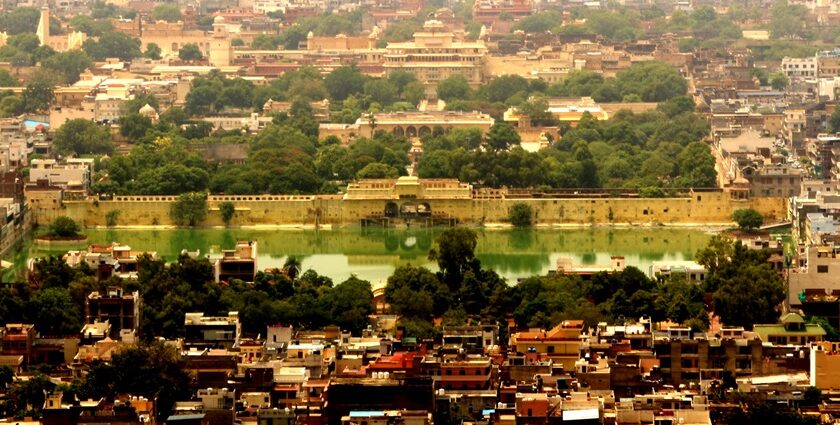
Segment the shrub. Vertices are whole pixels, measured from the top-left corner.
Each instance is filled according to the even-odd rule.
[[[228,226],[230,222],[234,216],[235,212],[235,205],[231,202],[222,202],[219,206],[221,217],[225,225]]]
[[[508,217],[511,223],[512,224],[517,227],[528,227],[532,225],[533,210],[532,210],[531,206],[524,203],[515,203],[509,210]]]
[[[761,227],[764,221],[763,215],[754,209],[750,208],[748,209],[743,209],[737,210],[733,213],[732,218],[738,225],[741,230],[750,231]]]
[[[186,193],[179,196],[177,200],[172,206],[170,211],[170,215],[174,223],[181,226],[195,226],[205,220],[208,208],[206,194],[202,193]]]
[[[80,230],[80,226],[75,221],[68,217],[63,216],[57,218],[49,227],[48,235],[52,236],[66,238],[78,236]]]
[[[116,225],[120,214],[120,210],[112,210],[107,213],[106,214],[106,224],[108,227],[112,227]]]

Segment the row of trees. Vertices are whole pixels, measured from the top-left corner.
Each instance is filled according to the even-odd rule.
[[[40,287],[33,292],[23,283],[2,289],[0,300],[0,319],[5,323],[33,323],[42,335],[73,335],[79,332],[84,321],[85,299],[91,291],[105,291],[110,286],[122,287],[126,291],[139,291],[144,299],[140,332],[147,341],[158,337],[175,338],[184,336],[184,313],[195,311],[216,315],[232,311],[239,311],[244,332],[253,335],[264,332],[266,326],[277,323],[286,323],[311,330],[334,324],[356,333],[367,327],[367,317],[371,310],[371,283],[353,277],[335,286],[329,278],[310,270],[301,273],[300,263],[291,257],[282,269],[258,273],[254,285],[236,281],[221,286],[214,282],[212,264],[206,259],[193,259],[183,255],[171,264],[144,254],[138,261],[139,274],[137,280],[124,280],[116,277],[97,282],[94,271],[83,265],[73,269],[58,257],[52,256],[40,259],[35,265],[33,278]]]
[[[519,327],[550,327],[565,319],[582,319],[591,327],[602,321],[613,321],[649,316],[656,321],[669,320],[705,330],[709,323],[709,310],[721,317],[722,323],[750,328],[757,323],[775,323],[784,294],[782,279],[767,263],[768,252],[753,250],[720,236],[714,237],[708,246],[697,254],[697,261],[709,270],[709,276],[701,285],[678,276],[664,282],[658,282],[634,267],[610,274],[602,273],[587,282],[573,275],[533,276],[509,287],[493,270],[484,269],[474,255],[477,238],[472,230],[460,228],[446,231],[438,237],[429,258],[437,261],[439,272],[409,265],[400,267],[389,277],[385,290],[386,300],[410,331],[426,336],[433,332],[432,319],[442,317],[449,325],[468,321],[501,321],[511,313]],[[711,294],[711,310],[704,303],[705,293]]]
[[[608,121],[603,122],[585,116],[576,128],[566,131],[562,140],[554,144],[553,148],[530,153],[515,147],[520,143],[518,134],[506,124],[495,124],[485,141],[476,130],[456,130],[443,134],[432,134],[424,139],[424,155],[418,165],[419,176],[426,178],[454,178],[487,186],[567,188],[581,187],[638,188],[660,187],[665,188],[714,187],[716,175],[713,158],[708,147],[702,140],[708,130],[704,120],[691,112],[692,102],[679,100],[662,103],[658,111],[637,114],[621,112]],[[483,145],[487,148],[480,150],[476,148]]]

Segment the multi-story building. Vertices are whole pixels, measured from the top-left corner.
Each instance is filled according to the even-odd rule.
[[[422,83],[426,86],[427,95],[432,98],[437,98],[436,89],[438,82],[456,75],[464,77],[471,87],[477,88],[485,81],[484,68],[484,61],[487,49],[483,41],[468,42],[456,40],[453,32],[447,28],[439,21],[432,20],[425,23],[422,31],[415,33],[413,41],[388,43],[383,57],[385,70],[387,74],[399,71],[411,72]]]
[[[515,21],[530,16],[532,12],[533,5],[530,0],[482,0],[474,2],[473,9],[473,19],[477,22],[494,28],[505,21]]]
[[[4,356],[22,356],[25,363],[29,363],[32,357],[33,344],[37,334],[33,324],[19,324],[7,323],[4,328],[0,328],[0,335],[2,335],[2,350],[0,353]]]
[[[437,128],[446,130],[457,129],[478,129],[485,135],[496,121],[488,114],[477,112],[445,111],[447,112],[407,112],[377,113],[361,117],[354,123],[357,129],[356,136],[371,137],[374,132],[380,130],[409,138],[420,137],[431,134]]]
[[[86,317],[86,323],[90,324],[108,321],[110,325],[109,337],[114,340],[133,340],[135,333],[139,330],[141,306],[142,302],[139,292],[124,293],[122,288],[110,287],[106,293],[93,292],[87,296],[85,309]]]
[[[579,357],[580,351],[580,338],[583,325],[583,321],[567,320],[562,322],[550,330],[534,330],[515,333],[511,338],[510,346],[518,353],[523,353],[527,359],[534,361],[543,360],[552,360],[556,363],[562,365],[567,369],[571,370]]]
[[[55,159],[33,159],[30,164],[29,182],[34,183],[44,179],[50,185],[81,190],[87,192],[90,186],[90,182],[93,169],[93,159],[70,158],[63,164],[59,164]]]
[[[457,360],[452,360],[444,359],[440,364],[440,372],[439,387],[445,390],[484,390],[490,388],[493,368],[490,358],[483,356],[478,356]]]
[[[815,56],[812,57],[800,58],[795,58],[787,57],[783,58],[781,68],[784,73],[791,78],[817,77],[819,75],[818,64],[818,58]]]
[[[212,256],[210,259],[213,266],[215,282],[226,281],[237,279],[246,282],[253,282],[257,271],[257,241],[238,241],[234,249],[230,250],[222,250],[221,256]]]
[[[655,334],[653,351],[659,361],[663,380],[673,385],[678,385],[689,382],[697,382],[701,379],[722,379],[725,373],[735,377],[754,375],[764,375],[797,371],[801,372],[806,369],[805,359],[798,354],[799,347],[773,345],[759,339],[758,334],[744,331],[743,328],[723,328],[720,332],[720,337],[709,338],[704,335],[694,339],[689,328],[672,328]]]
[[[227,316],[217,317],[210,317],[206,316],[202,313],[187,313],[185,316],[185,336],[184,343],[186,347],[224,347],[229,348],[238,346],[241,338],[241,323],[239,320],[238,312],[229,312]]]
[[[786,164],[774,164],[762,166],[754,170],[750,168],[744,170],[745,177],[750,183],[751,197],[769,197],[773,196],[788,197],[798,196],[800,192],[803,175],[802,170]]]

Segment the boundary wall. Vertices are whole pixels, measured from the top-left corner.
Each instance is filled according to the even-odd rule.
[[[389,204],[423,203],[429,207],[434,218],[455,218],[461,224],[503,223],[507,221],[509,207],[517,203],[525,203],[533,208],[535,225],[683,225],[687,226],[730,225],[733,211],[751,207],[762,213],[768,223],[785,221],[787,212],[787,198],[775,197],[734,200],[725,192],[694,192],[684,197],[672,198],[602,198],[598,197],[548,198],[513,198],[502,196],[475,196],[470,199],[351,199],[338,195],[310,196],[272,196],[268,195],[210,196],[208,200],[209,211],[204,226],[223,226],[218,204],[231,201],[235,207],[235,214],[231,226],[310,226],[321,225],[344,226],[358,224],[363,218],[382,217]],[[88,227],[105,226],[107,213],[118,210],[116,227],[135,226],[163,226],[174,225],[169,215],[176,196],[121,196],[107,201],[89,199],[58,202],[55,208],[32,210],[32,221],[41,225],[47,224],[59,216],[67,216]]]

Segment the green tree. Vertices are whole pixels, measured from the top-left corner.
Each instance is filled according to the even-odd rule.
[[[43,61],[42,65],[44,68],[53,70],[62,76],[64,84],[72,84],[78,81],[81,73],[92,66],[92,61],[88,55],[81,51],[69,51],[55,54]]]
[[[84,51],[94,60],[101,61],[110,58],[118,58],[124,61],[129,61],[142,55],[140,48],[140,41],[130,36],[119,32],[114,31],[105,33],[97,39],[89,39],[84,42],[83,47]]]
[[[207,85],[200,85],[202,86],[193,87],[186,96],[185,112],[190,115],[204,115],[219,111],[222,105],[219,101],[220,91],[218,87]]]
[[[530,16],[520,19],[513,28],[515,29],[522,30],[528,33],[540,33],[548,31],[555,27],[563,18],[560,12],[553,10],[549,10],[530,15]]]
[[[157,21],[176,22],[180,21],[182,17],[180,9],[178,5],[173,3],[166,3],[164,4],[160,4],[154,7],[151,14],[152,18]]]
[[[532,224],[533,211],[530,205],[520,202],[518,203],[514,203],[509,209],[508,214],[508,218],[513,226],[518,227],[530,227]]]
[[[9,366],[2,365],[4,366],[0,366],[0,388],[6,389],[9,384],[13,382],[15,373]]]
[[[782,39],[787,38],[794,38],[800,35],[807,13],[807,9],[801,5],[789,5],[787,0],[777,0],[770,11],[770,23],[771,33],[774,38]]]
[[[82,325],[80,308],[74,303],[66,288],[53,287],[53,288],[42,289],[34,293],[28,305],[27,309],[41,335],[61,336],[78,334]]]
[[[738,225],[741,230],[750,231],[760,228],[764,220],[762,214],[756,210],[751,208],[741,209],[737,210],[733,213],[732,218]]]
[[[442,315],[448,310],[452,300],[447,286],[440,282],[435,274],[423,267],[416,267],[407,265],[398,267],[392,275],[388,277],[385,289],[385,297],[392,311],[408,319],[416,319],[429,322],[433,317]]]
[[[481,92],[488,101],[493,102],[505,102],[513,96],[519,93],[526,93],[530,90],[528,80],[518,75],[503,75],[493,79],[490,83],[482,87]]]
[[[836,133],[840,132],[840,108],[835,108],[835,109],[830,116],[828,121],[828,128],[830,133]]]
[[[110,210],[106,215],[106,225],[109,227],[113,227],[117,225],[119,216],[120,216],[120,210]]]
[[[84,15],[78,15],[70,19],[69,25],[73,30],[82,32],[91,36],[100,36],[105,33],[113,30],[113,26],[109,20],[97,20],[90,16]]]
[[[418,105],[421,100],[425,99],[426,95],[426,89],[424,85],[418,81],[413,81],[407,84],[406,84],[401,93],[401,99],[414,105]]]
[[[149,43],[146,45],[146,49],[142,56],[154,60],[160,60],[162,52],[161,48],[155,43]]]
[[[55,387],[48,377],[39,373],[26,380],[21,380],[13,383],[9,388],[7,395],[8,401],[4,404],[11,416],[30,416],[39,415],[44,404],[46,395],[50,393]]]
[[[19,80],[11,75],[8,71],[4,69],[0,69],[0,87],[16,87],[20,84]]]
[[[184,45],[179,49],[178,54],[179,58],[184,61],[197,61],[203,59],[203,55],[197,45],[193,43],[189,43]]]
[[[372,291],[370,282],[352,276],[336,286],[325,295],[329,311],[326,313],[333,323],[357,335],[368,326],[369,320],[368,316],[372,313]]]
[[[293,282],[296,280],[301,271],[302,266],[300,261],[297,257],[289,256],[284,263],[282,270],[285,275]]]
[[[788,77],[781,71],[777,71],[770,74],[769,79],[770,84],[773,89],[778,91],[784,90],[788,87],[789,83]]]
[[[506,123],[501,121],[498,121],[491,127],[487,137],[487,143],[489,147],[495,150],[506,150],[513,145],[518,145],[521,143],[521,139],[519,135],[513,127]]]
[[[376,162],[370,162],[355,174],[357,179],[392,179],[397,178],[400,174],[398,170],[392,166],[387,164]]]
[[[656,108],[670,117],[676,116],[682,113],[694,111],[695,107],[694,100],[689,96],[678,96],[659,103]]]
[[[157,400],[155,412],[159,421],[163,421],[171,414],[175,401],[188,398],[193,391],[191,385],[192,379],[186,371],[186,363],[175,348],[162,342],[156,342],[151,344],[132,345],[121,349],[113,354],[110,364],[103,363],[93,368],[87,378],[85,384],[90,396],[99,398],[116,394],[130,393]]]
[[[778,318],[779,307],[784,299],[785,293],[784,284],[779,274],[766,262],[767,254],[763,254],[762,258],[750,258],[749,247],[735,247],[732,260],[726,264],[714,274],[710,274],[705,283],[708,289],[718,288],[713,293],[713,305],[714,313],[720,317],[722,322],[727,325],[740,326],[750,329],[755,324],[775,323]]]
[[[710,240],[707,246],[698,251],[695,255],[695,261],[704,266],[709,273],[713,275],[717,273],[723,267],[728,264],[733,253],[733,245],[727,238],[721,235],[714,235]]]
[[[153,126],[151,120],[147,117],[136,112],[132,112],[124,115],[119,118],[120,134],[131,142],[135,142],[146,135],[146,134]]]
[[[76,237],[81,229],[79,225],[75,221],[70,218],[65,216],[62,216],[57,218],[50,224],[48,233],[49,235],[63,238]]]
[[[815,406],[819,405],[822,401],[822,392],[818,387],[809,386],[803,393],[803,404],[809,406]]]
[[[399,94],[397,86],[396,86],[387,79],[371,79],[364,83],[364,94],[370,97],[371,100],[382,105],[389,105],[399,99]]]
[[[93,154],[110,154],[113,150],[113,145],[107,128],[86,119],[74,119],[66,122],[57,130],[54,138],[53,145],[58,152],[66,154],[73,153],[78,155]]]
[[[170,215],[174,223],[180,226],[187,226],[192,227],[201,223],[205,220],[208,210],[206,193],[201,193],[193,192],[181,194],[178,198],[172,205]]]
[[[660,102],[675,97],[685,95],[687,91],[687,81],[675,68],[665,63],[654,61],[633,64],[627,69],[618,73],[615,80],[622,97],[633,94],[638,95],[644,102]]]
[[[38,25],[40,14],[39,10],[31,7],[17,7],[0,15],[0,31],[6,32],[10,35],[15,35],[23,33],[35,33]]]
[[[440,99],[448,102],[452,100],[465,100],[471,98],[471,89],[467,80],[462,76],[458,75],[454,75],[446,79],[440,81],[437,86],[437,94]]]
[[[21,107],[24,112],[35,112],[47,110],[54,99],[53,88],[56,82],[42,74],[36,74],[35,78],[29,80],[22,94],[21,103]]]
[[[478,237],[474,230],[462,227],[446,229],[435,240],[437,247],[429,251],[429,259],[437,262],[442,276],[441,280],[447,284],[452,292],[458,292],[465,272],[473,267],[474,255]]]
[[[219,208],[222,219],[226,226],[228,226],[235,214],[235,205],[231,202],[227,201],[219,204]]]
[[[365,84],[367,79],[356,66],[346,66],[337,68],[324,78],[324,84],[332,99],[335,100],[345,100],[348,96],[363,93]]]

